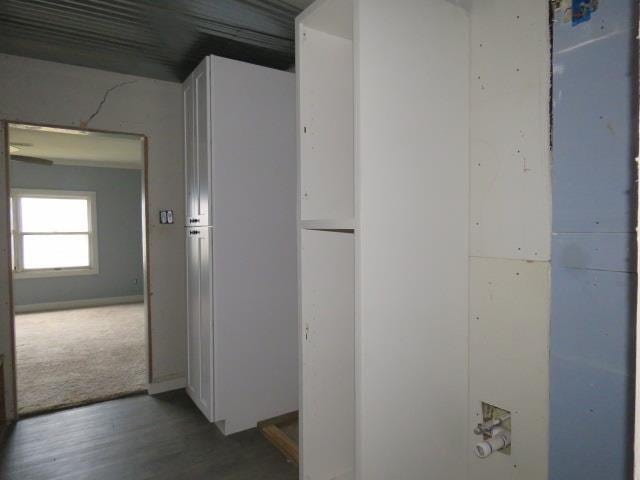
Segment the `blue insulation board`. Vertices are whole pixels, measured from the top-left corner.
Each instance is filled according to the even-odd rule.
[[[635,160],[638,131],[637,120],[637,6],[635,0],[600,0],[596,13],[579,25],[563,23],[562,12],[557,13],[553,29],[553,202],[550,426],[550,480],[627,480],[631,475],[634,375],[633,368],[636,291],[636,169]]]

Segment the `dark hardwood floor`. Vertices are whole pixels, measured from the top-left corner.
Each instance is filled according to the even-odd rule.
[[[155,396],[141,395],[24,419],[11,428],[0,447],[0,479],[7,480],[141,480],[146,479],[187,480],[298,480],[298,469],[290,463],[254,429],[231,436],[225,437],[202,416],[182,390]]]

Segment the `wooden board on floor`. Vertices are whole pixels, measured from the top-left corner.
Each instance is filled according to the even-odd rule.
[[[292,412],[287,414],[267,420],[258,423],[258,429],[267,440],[271,443],[290,461],[298,465],[299,463],[299,447],[297,439],[287,434],[288,427],[295,425],[297,428],[298,420],[298,412]]]

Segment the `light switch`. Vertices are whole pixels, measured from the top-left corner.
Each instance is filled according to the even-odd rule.
[[[174,219],[173,210],[161,210],[159,216],[160,224],[174,224]]]

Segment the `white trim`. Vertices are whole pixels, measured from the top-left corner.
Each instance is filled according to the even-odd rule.
[[[149,394],[154,395],[170,391],[182,389],[186,387],[186,378],[183,377],[160,382],[149,383],[147,389]]]
[[[11,234],[15,251],[13,275],[15,279],[84,275],[98,275],[99,269],[97,218],[96,193],[91,191],[53,190],[18,188],[11,188],[13,227]],[[30,232],[26,234],[22,232],[21,224],[20,197],[39,198],[81,198],[87,200],[89,208],[87,212],[88,232]],[[65,234],[79,234],[88,235],[89,241],[89,267],[33,269],[24,270],[23,266],[22,249],[22,240],[25,235],[62,235]]]
[[[74,300],[23,305],[14,305],[15,313],[23,313],[61,310],[102,306],[135,303],[142,303],[144,300],[144,295],[134,295],[130,296],[112,297]]]

